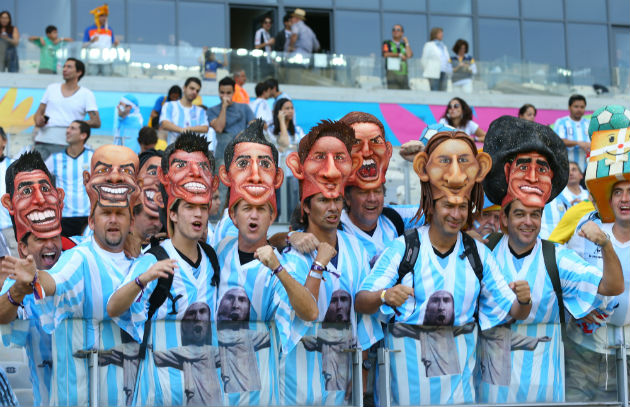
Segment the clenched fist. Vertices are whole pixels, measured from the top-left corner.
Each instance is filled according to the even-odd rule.
[[[527,281],[523,280],[518,280],[510,283],[509,286],[516,295],[517,299],[520,304],[529,304],[531,301],[531,293],[529,285]]]

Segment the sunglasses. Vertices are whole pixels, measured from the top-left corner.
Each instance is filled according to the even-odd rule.
[[[448,105],[448,109],[454,109],[462,107],[459,105],[461,104],[451,104],[453,105]]]
[[[398,28],[394,28],[391,30],[395,32],[398,31],[402,31],[402,29]]]

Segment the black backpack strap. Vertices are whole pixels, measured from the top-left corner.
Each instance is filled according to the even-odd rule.
[[[383,207],[382,214],[383,215],[392,222],[396,229],[398,237],[405,233],[405,225],[402,218],[398,212],[394,209],[389,207]]]
[[[465,232],[461,232],[464,251],[460,256],[461,260],[462,258],[467,257],[469,262],[475,273],[475,274],[481,284],[483,277],[483,264],[481,261],[476,244],[475,240]]]
[[[492,252],[496,246],[499,242],[503,236],[503,234],[499,232],[492,232],[488,237],[488,242],[486,245]]]
[[[213,276],[211,280],[211,285],[218,288],[220,281],[220,268],[217,256],[215,250],[211,246],[204,242],[200,241],[199,243],[202,249],[210,261],[214,271]]]
[[[400,284],[404,276],[410,272],[412,272],[418,256],[420,248],[420,241],[417,229],[414,228],[404,231],[405,251],[398,269],[398,279],[396,284]]]
[[[556,260],[555,246],[553,242],[542,239],[542,251],[545,267],[552,283],[552,285],[558,301],[559,315],[561,324],[565,324],[564,306],[560,278]]]

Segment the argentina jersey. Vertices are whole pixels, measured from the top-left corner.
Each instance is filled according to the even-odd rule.
[[[222,217],[219,221],[215,226],[212,238],[209,243],[213,247],[218,247],[220,242],[227,237],[234,237],[238,236],[238,230],[234,224],[228,213],[228,209],[226,208],[223,213]]]
[[[566,187],[561,193],[544,207],[539,237],[543,239],[548,239],[554,229],[560,221],[566,211],[575,204],[588,199],[588,192],[580,187],[580,194],[575,195]]]
[[[180,127],[184,128],[194,126],[208,125],[208,121],[206,111],[199,106],[194,105],[189,108],[185,108],[180,101],[172,101],[163,104],[160,116],[160,123],[166,120]],[[167,143],[171,144],[176,140],[180,133],[169,131],[168,134]]]
[[[156,311],[150,324],[146,352],[139,355],[139,344],[142,340],[148,315],[148,301],[158,284],[158,279],[148,283],[139,301],[135,301],[125,313],[113,319],[135,342],[129,345],[128,359],[136,358],[135,363],[138,377],[135,393],[132,398],[135,405],[222,405],[219,365],[219,353],[216,334],[211,323],[215,312],[216,288],[212,283],[214,271],[210,261],[203,250],[199,249],[201,256],[197,264],[191,264],[178,253],[171,241],[167,239],[160,243],[170,259],[178,260],[170,291],[165,301]],[[121,287],[133,281],[158,261],[153,254],[145,254],[134,262],[130,272],[122,283]]]
[[[538,239],[530,254],[520,259],[513,255],[508,245],[508,238],[504,236],[493,251],[507,282],[526,280],[531,290],[532,308],[528,318],[480,332],[480,374],[478,378],[478,402],[488,403],[564,402],[564,356],[558,303],[554,288],[545,266],[541,238]],[[562,290],[564,308],[578,319],[586,315],[601,304],[597,292],[601,276],[601,271],[589,265],[573,251],[555,244],[555,254]]]
[[[391,307],[384,305],[380,308],[381,318],[386,322],[395,317],[395,324],[389,324],[385,339],[386,347],[401,352],[391,353],[391,391],[395,405],[475,403],[473,380],[476,357],[477,335],[475,314],[478,307],[478,320],[481,327],[485,329],[504,323],[516,298],[504,279],[492,254],[484,245],[475,242],[483,267],[483,277],[481,285],[464,252],[461,232],[450,256],[441,259],[434,251],[428,235],[429,226],[422,226],[418,231],[421,245],[413,271],[403,278],[401,284],[413,287],[415,296],[409,299],[397,310],[400,315],[396,315]],[[404,237],[399,237],[386,248],[361,286],[361,290],[374,292],[394,286],[398,279],[398,268],[405,250]]]
[[[319,405],[326,404],[341,405],[350,403],[350,395],[347,391],[350,387],[352,353],[346,351],[358,346],[365,350],[382,337],[381,327],[377,320],[369,315],[355,314],[354,307],[354,299],[361,281],[369,271],[368,255],[357,239],[341,231],[337,231],[337,262],[330,261],[320,286],[318,302],[319,316],[315,322],[304,322],[292,313],[291,330],[290,337],[286,343],[281,344],[282,350],[279,362],[279,405]],[[317,253],[301,254],[291,247],[284,252],[285,268],[300,284],[304,284]]]
[[[590,138],[588,134],[588,128],[590,123],[590,119],[583,118],[578,122],[571,119],[569,115],[556,120],[554,127],[554,131],[558,134],[560,138],[580,142],[587,142],[590,144]],[[569,161],[576,162],[583,171],[586,167],[586,153],[581,147],[577,146],[567,147]]]
[[[80,217],[89,216],[90,208],[90,202],[83,181],[83,171],[90,171],[90,163],[93,153],[92,149],[86,148],[78,157],[73,158],[68,155],[65,150],[61,152],[53,154],[46,160],[46,165],[51,174],[55,176],[56,182],[56,186],[63,189],[65,193],[62,217]]]
[[[95,380],[90,369],[90,356],[94,349],[102,349],[112,345],[115,341],[112,331],[102,330],[102,321],[107,321],[106,306],[109,297],[127,274],[131,262],[123,252],[113,253],[103,250],[92,238],[69,250],[62,253],[58,261],[49,272],[56,284],[55,294],[40,301],[36,301],[40,322],[45,331],[52,334],[52,376],[50,396],[50,405],[85,405],[90,402],[89,392],[91,380]],[[113,405],[120,402],[119,394],[123,393],[121,383],[114,380],[108,381],[101,380],[99,384],[107,386],[99,390],[101,403]],[[115,370],[115,366],[103,366],[98,368],[101,379]]]

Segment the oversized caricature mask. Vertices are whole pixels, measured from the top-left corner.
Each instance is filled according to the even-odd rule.
[[[377,118],[370,114],[362,112],[351,112],[339,120],[351,126],[355,133],[355,138],[352,150],[353,155],[358,155],[362,158],[361,166],[357,169],[355,179],[347,184],[356,186],[362,189],[371,189],[376,188],[385,183],[385,176],[392,154],[392,147],[391,143],[385,140],[383,125]]]
[[[293,152],[287,156],[286,163],[296,178],[301,181],[301,203],[309,196],[321,193],[327,198],[335,198],[342,195],[347,182],[354,182],[355,172],[361,163],[361,157],[350,153],[354,137],[352,128],[341,122],[323,121],[312,129],[300,142],[298,152]]]
[[[591,152],[588,160],[585,179],[586,186],[593,197],[600,216],[603,222],[614,222],[615,218],[610,203],[613,186],[620,181],[630,181],[630,110],[618,105],[607,105],[597,110],[593,113],[589,127],[589,134],[591,138]]]
[[[159,207],[155,197],[159,194],[158,184],[159,186],[158,171],[161,164],[161,155],[156,154],[143,161],[140,168],[137,179],[141,182],[142,186],[141,191],[141,202],[145,211],[151,216],[159,217]]]
[[[219,176],[223,184],[230,188],[230,193],[228,206],[231,210],[236,203],[242,199],[253,205],[262,205],[268,202],[271,206],[274,218],[277,214],[277,207],[275,191],[281,186],[284,178],[283,170],[277,166],[278,154],[277,149],[264,139],[263,130],[264,122],[259,119],[249,125],[245,131],[241,133],[226,147],[225,156],[225,162],[229,163],[227,168],[222,164],[219,170]]]
[[[61,235],[61,215],[63,207],[64,191],[60,188],[55,188],[52,183],[47,169],[38,152],[29,152],[24,154],[7,168],[6,175],[7,190],[12,192],[2,195],[2,203],[14,220],[16,239],[18,242],[29,232],[42,239],[50,238]]]
[[[476,184],[482,181],[490,169],[492,161],[489,155],[483,152],[478,152],[473,140],[463,132],[451,131],[438,133],[432,136],[427,145],[425,151],[416,155],[413,164],[415,171],[423,183],[428,183],[431,189],[431,196],[433,201],[446,197],[449,203],[457,205],[471,200],[471,193]]]
[[[491,201],[504,207],[516,199],[520,200],[527,207],[543,207],[560,193],[567,184],[569,170],[567,150],[561,139],[549,127],[525,120],[509,116],[503,116],[491,123],[484,142],[484,149],[492,158],[492,169],[484,181],[484,190]]]
[[[113,145],[104,145],[95,150],[91,160],[91,172],[83,172],[83,179],[91,206],[90,215],[91,217],[97,204],[102,207],[117,208],[127,207],[131,210],[140,195],[140,189],[136,179],[139,166],[138,156],[128,147]]]

